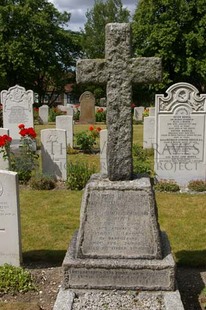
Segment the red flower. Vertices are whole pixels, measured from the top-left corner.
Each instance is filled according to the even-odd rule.
[[[12,141],[12,138],[11,137],[7,135],[2,135],[4,136],[0,136],[0,147],[3,147],[8,144]]]
[[[34,111],[38,112],[39,110],[39,108],[35,107],[34,106]]]
[[[99,131],[103,130],[99,127],[97,127],[96,130],[97,132],[101,132]]]
[[[94,126],[91,125],[89,128],[90,131],[93,131],[94,130]]]
[[[131,106],[131,108],[135,108],[136,107],[134,103],[132,103]]]
[[[27,129],[27,135],[28,135],[32,138],[36,138],[36,134],[35,130],[31,127]]]
[[[19,124],[18,127],[20,129],[24,129],[25,127],[25,125],[23,124]]]
[[[27,134],[27,129],[24,128],[20,130],[19,134],[23,137]]]
[[[102,108],[98,108],[97,111],[97,113],[101,113],[105,110]]]

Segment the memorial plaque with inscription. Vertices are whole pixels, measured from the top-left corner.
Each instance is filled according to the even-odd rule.
[[[155,153],[155,171],[159,179],[171,179],[184,186],[191,180],[198,179],[206,179],[206,160],[205,145],[206,123],[206,112],[205,107],[206,99],[206,95],[197,96],[198,90],[193,86],[187,83],[177,83],[167,90],[168,96],[158,95],[156,97],[156,110],[157,108],[156,120]]]
[[[111,182],[107,180],[98,181],[89,183],[86,188],[81,211],[81,215],[82,221],[80,225],[80,238],[78,248],[78,256],[81,257],[138,258],[161,258],[159,234],[159,228],[156,219],[156,207],[152,198],[154,193],[150,192],[150,185],[146,178],[141,180],[134,180],[129,182]]]

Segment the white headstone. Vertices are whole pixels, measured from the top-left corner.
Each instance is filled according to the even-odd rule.
[[[134,110],[134,119],[137,121],[142,121],[143,119],[143,117],[144,107],[140,106],[141,107],[135,107]]]
[[[39,116],[42,124],[48,124],[49,110],[49,109],[48,105],[41,105],[43,106],[39,107]]]
[[[72,106],[73,105],[69,104],[65,107],[67,108],[67,115],[73,116],[74,115],[74,111]]]
[[[155,116],[155,107],[149,107],[149,116]]]
[[[66,130],[60,129],[44,129],[46,130],[41,130],[41,145],[42,165],[42,169],[43,173],[51,176],[56,178],[58,180],[66,180],[67,178],[67,157],[66,134]]]
[[[9,170],[10,165],[9,160],[9,158],[4,159],[3,157],[3,153],[0,153],[0,170]],[[5,128],[0,128],[0,136],[7,135],[9,135],[9,130]]]
[[[154,141],[155,135],[155,116],[149,116],[144,118],[143,133],[143,147],[144,149],[148,149],[153,148]]]
[[[68,115],[73,116],[73,110],[71,106],[69,105],[65,106],[61,105],[58,105],[57,108],[61,111],[65,113],[65,115]]]
[[[18,180],[16,172],[6,171],[0,170],[0,265],[7,263],[16,266],[20,266],[22,261],[21,240],[20,218],[19,201]]]
[[[73,147],[73,117],[68,115],[64,115],[62,116],[56,116],[56,129],[62,129],[66,130],[67,140],[67,146],[71,145],[70,146],[72,149]]]
[[[170,179],[174,180],[181,185],[186,186],[190,180],[199,179],[206,180],[206,147],[205,143],[206,139],[206,94],[198,95],[199,91],[192,85],[187,83],[179,83],[172,85],[166,92],[168,96],[160,95],[156,95],[156,122],[155,145],[155,170],[158,179]]]
[[[25,88],[18,85],[12,87],[8,90],[3,90],[1,93],[1,102],[3,106],[3,124],[4,128],[8,128],[12,139],[12,143],[18,142],[20,139],[19,130],[18,125],[22,123],[24,124],[26,128],[34,126],[33,113],[34,94],[32,90],[25,91]]]
[[[107,174],[107,155],[106,157],[107,149],[107,129],[105,129],[100,131],[100,165],[101,173],[103,174]]]

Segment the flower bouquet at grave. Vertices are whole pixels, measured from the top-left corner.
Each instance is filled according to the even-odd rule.
[[[8,160],[10,156],[10,146],[12,139],[11,137],[5,134],[6,135],[0,136],[0,154],[1,152],[3,156],[2,156],[4,160]]]
[[[32,173],[38,166],[38,156],[36,153],[36,133],[33,127],[25,128],[25,124],[21,124],[18,126],[20,130],[19,133],[21,137],[19,148],[19,151],[14,154],[13,154],[11,163],[12,169],[12,170],[17,172],[19,177],[19,180],[25,183],[31,179]]]

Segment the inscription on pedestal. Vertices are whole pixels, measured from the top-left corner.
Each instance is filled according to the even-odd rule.
[[[105,181],[105,188],[94,188],[86,190],[86,204],[83,208],[85,213],[85,217],[81,226],[81,242],[79,254],[85,257],[109,257],[142,258],[157,258],[160,254],[158,248],[158,229],[155,217],[155,207],[152,198],[152,193],[145,190],[140,190],[133,188],[122,189],[118,188],[108,189]]]

